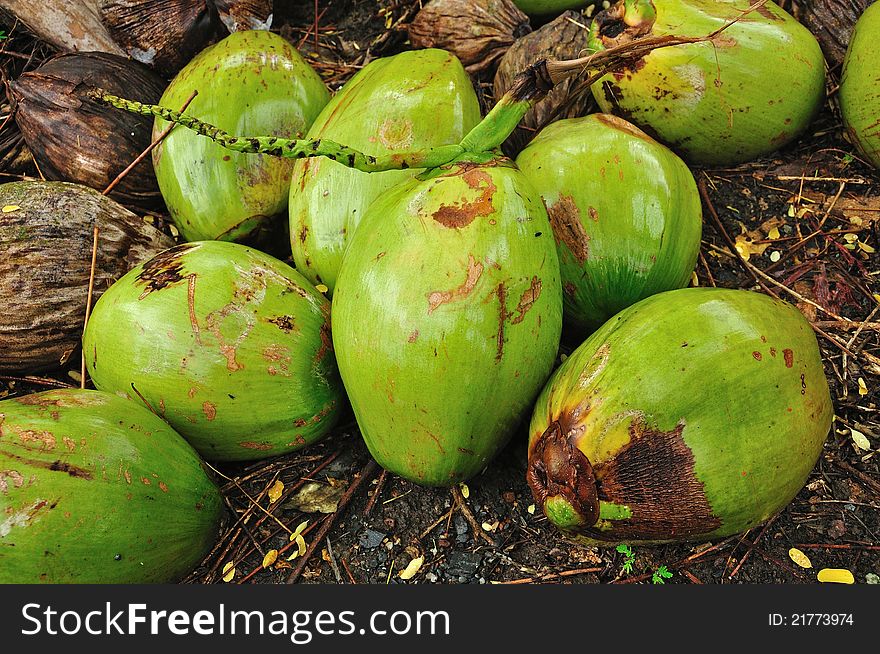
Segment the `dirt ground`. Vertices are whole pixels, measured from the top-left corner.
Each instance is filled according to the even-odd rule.
[[[281,583],[404,583],[398,576],[415,558],[423,557],[423,564],[410,583],[814,583],[819,568],[848,568],[858,583],[880,583],[880,426],[876,401],[880,387],[880,291],[877,223],[880,218],[880,175],[862,162],[843,136],[836,98],[839,70],[829,70],[828,101],[806,136],[773,156],[730,169],[693,169],[704,196],[704,234],[695,280],[700,285],[760,290],[797,304],[816,329],[837,415],[823,454],[804,488],[784,510],[760,528],[714,543],[632,548],[632,557],[612,549],[593,549],[566,542],[536,510],[524,478],[526,431],[512,435],[511,443],[486,470],[457,491],[423,488],[381,471],[371,461],[350,414],[330,438],[299,453],[253,464],[217,466],[230,515],[215,549],[186,581],[195,583]],[[281,34],[298,45],[334,91],[368,60],[407,48],[405,26],[419,8],[417,0],[338,0],[320,3],[316,46],[314,7],[311,0],[286,4],[274,21]],[[45,60],[53,51],[14,24],[0,24],[9,37],[0,44],[0,67],[4,83]],[[38,176],[9,115],[10,102],[0,99],[0,181]],[[80,358],[75,354],[68,369],[36,379],[0,378],[0,397],[9,397],[55,385],[73,385]],[[812,569],[799,568],[788,555],[795,546],[812,559]],[[486,104],[491,104],[491,81],[485,77],[476,81]],[[281,497],[270,503],[269,493],[279,480],[285,485]],[[334,513],[306,512],[328,502],[339,507]],[[868,439],[870,450],[857,447],[853,430]],[[306,520],[300,544],[288,535]],[[566,340],[561,351],[567,353],[578,344]],[[782,3],[798,15],[798,2]]]

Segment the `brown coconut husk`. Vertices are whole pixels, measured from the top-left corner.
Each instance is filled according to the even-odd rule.
[[[530,32],[529,18],[510,0],[434,0],[422,8],[408,28],[411,44],[416,48],[439,48],[454,53],[470,74],[492,69],[516,39]]]
[[[178,71],[196,54],[217,38],[223,31],[214,6],[207,0],[99,0],[98,4],[101,19],[115,41],[134,59],[152,67],[163,76],[170,77]]]
[[[218,11],[220,19],[230,33],[242,30],[265,30],[271,27],[273,16],[273,0],[214,0],[214,4]]]
[[[849,42],[855,23],[864,11],[875,0],[808,0],[802,2],[803,8],[801,19],[817,38],[828,62],[832,67],[841,65],[844,59]]]
[[[584,55],[588,44],[588,32],[583,14],[573,11],[566,11],[554,20],[520,39],[509,49],[500,62],[494,80],[494,93],[496,98],[500,98],[510,89],[517,74],[542,59],[575,59]],[[595,104],[590,94],[579,94],[575,96],[570,92],[580,83],[580,76],[574,75],[557,84],[546,97],[529,110],[517,128],[504,143],[503,150],[509,157],[515,157],[543,127],[557,119],[583,116],[595,109]]]
[[[122,97],[136,97],[146,102],[157,103],[164,89],[164,81],[143,65],[119,56],[97,52],[63,54],[47,62],[36,70],[22,74],[11,86],[17,105],[16,120],[21,132],[41,171],[47,179],[77,182],[101,191],[150,144],[153,119],[117,110],[97,102],[86,94],[95,88],[102,88]],[[130,171],[110,195],[121,203],[149,209],[161,205],[161,197],[151,163],[147,158]]]
[[[93,302],[117,279],[134,266],[173,246],[173,240],[109,198],[92,189],[76,184],[61,182],[24,181],[0,185],[0,253],[0,307],[0,373],[24,374],[62,366],[79,346],[84,322],[90,275],[94,225],[100,227],[93,297]]]

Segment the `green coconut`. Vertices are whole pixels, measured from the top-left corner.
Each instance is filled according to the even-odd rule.
[[[89,374],[98,389],[120,393],[148,405],[186,438],[205,458],[213,460],[240,460],[257,459],[294,451],[321,438],[335,425],[344,397],[334,360],[330,330],[330,303],[291,267],[263,253],[235,243],[208,241],[178,245],[130,271],[106,291],[94,308],[82,340]]]
[[[0,401],[0,583],[166,583],[180,580],[202,560],[217,539],[224,505],[218,488],[208,475],[194,449],[159,418],[143,407],[111,394],[88,390],[61,389]]]
[[[712,288],[687,288],[654,295],[622,311],[591,336],[558,369],[538,399],[530,427],[528,481],[537,502],[552,523],[576,539],[592,544],[649,543],[714,539],[745,531],[767,520],[789,503],[802,487],[820,455],[834,413],[817,343],[810,325],[795,307],[756,292]]]
[[[559,13],[568,9],[581,9],[590,4],[594,4],[597,0],[512,0],[523,12],[530,15],[537,16]]]
[[[480,120],[479,104],[470,80],[458,59],[444,50],[425,49],[374,60],[351,79],[318,116],[308,133],[311,139],[331,139],[375,156],[418,150],[458,143]],[[325,158],[298,161],[294,167],[289,204],[290,234],[294,261],[298,270],[314,284],[324,284],[333,292],[343,254],[348,242],[372,201],[394,186],[412,177],[418,170],[395,170],[377,173],[366,173]]]
[[[556,251],[546,213],[537,193],[508,159],[481,164],[464,162],[436,169],[391,189],[371,205],[343,260],[333,301],[333,336],[340,372],[362,434],[371,454],[385,469],[422,485],[448,486],[476,475],[508,440],[552,370],[561,331],[561,289]]]
[[[750,0],[666,0],[654,3],[649,0],[620,0],[596,16],[591,26],[591,49],[600,50],[642,37],[671,35],[703,38],[735,18],[740,20],[707,42],[674,46],[654,50],[628,68],[603,76],[591,88],[603,112],[619,115],[657,137],[691,163],[725,165],[740,163],[769,153],[789,143],[805,131],[823,104],[825,84],[823,55],[816,40],[809,31],[772,1],[744,15]]]
[[[856,24],[845,58],[839,94],[840,107],[844,123],[850,138],[860,151],[875,167],[880,168],[880,65],[880,4],[875,3],[866,9]]]
[[[562,120],[547,126],[517,158],[517,165],[541,195],[547,207],[558,249],[564,293],[565,319],[581,330],[594,330],[619,311],[652,294],[687,286],[699,252],[702,227],[700,198],[693,176],[683,160],[628,122],[609,114],[595,114],[582,118]]]
[[[329,93],[318,75],[286,39],[267,31],[254,30],[234,33],[203,51],[177,74],[166,89],[159,103],[175,109],[181,108],[195,90],[198,94],[187,107],[187,113],[212,123],[222,129],[238,134],[256,134],[291,138],[304,134],[329,99]],[[276,157],[235,153],[184,129],[175,129],[153,152],[153,162],[161,193],[172,217],[183,238],[189,241],[205,239],[240,240],[248,237],[286,210],[293,163]],[[152,134],[157,137],[169,124],[157,117]]]

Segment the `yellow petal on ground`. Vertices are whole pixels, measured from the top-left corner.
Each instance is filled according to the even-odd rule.
[[[843,569],[826,568],[819,571],[817,577],[817,581],[825,583],[832,583],[853,584],[855,580],[853,575],[849,570]]]
[[[287,557],[286,561],[291,561],[299,557],[299,555],[300,555],[298,550],[296,550],[288,557]]]
[[[290,536],[289,539],[291,542],[297,539],[306,528],[310,522],[307,520],[302,522],[301,522]]]
[[[268,491],[268,496],[270,504],[272,504],[278,501],[282,494],[284,489],[284,483],[278,479]]]
[[[770,261],[774,263],[778,262],[781,258],[781,253],[778,251],[772,251],[770,255]]]
[[[424,562],[424,556],[419,556],[419,557],[412,559],[405,569],[399,573],[399,579],[408,580],[418,573]]]
[[[469,498],[469,487],[463,482],[462,481],[459,485],[462,496],[465,500]]]
[[[871,254],[875,252],[875,248],[859,240],[857,243],[858,247],[867,254]]]
[[[800,550],[796,548],[791,548],[788,553],[790,558],[794,562],[799,566],[803,568],[812,568],[812,564],[809,558]]]
[[[326,293],[329,289],[326,285],[322,284],[319,284],[315,287],[318,292],[322,293]]]
[[[870,442],[865,435],[861,432],[855,429],[850,429],[850,434],[853,441],[856,446],[863,451],[867,451],[871,450],[871,446]]]
[[[536,510],[536,506],[534,504],[530,504],[527,508],[527,512],[531,515],[535,515],[534,514]]]
[[[863,378],[859,377],[857,381],[858,389],[858,394],[861,396],[867,395],[869,391],[865,382]]]
[[[222,577],[223,581],[227,583],[233,580],[236,570],[232,561],[225,563],[222,571],[223,575]]]
[[[278,554],[278,550],[274,549],[270,549],[265,555],[262,562],[262,566],[264,569],[269,567],[277,560]]]
[[[6,205],[2,207],[2,213],[10,213],[16,211],[20,209],[20,206],[16,205]]]
[[[780,233],[777,227],[772,227],[767,234],[768,239],[775,240],[779,238],[780,238]]]
[[[297,544],[299,555],[302,556],[306,553],[306,543],[302,535],[298,534],[295,539]]]
[[[692,274],[691,280],[691,284],[694,288],[699,286],[699,279],[695,271]]]

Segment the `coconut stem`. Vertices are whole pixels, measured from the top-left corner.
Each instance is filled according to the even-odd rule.
[[[120,109],[147,116],[152,115],[183,126],[214,141],[225,148],[233,151],[252,154],[263,154],[294,159],[323,156],[350,167],[366,172],[378,172],[390,170],[414,168],[432,168],[448,163],[465,152],[461,145],[456,144],[414,152],[391,154],[376,157],[327,139],[289,139],[277,137],[246,137],[233,135],[215,126],[188,115],[162,106],[142,103],[122,98],[97,89],[92,94],[96,99]]]

